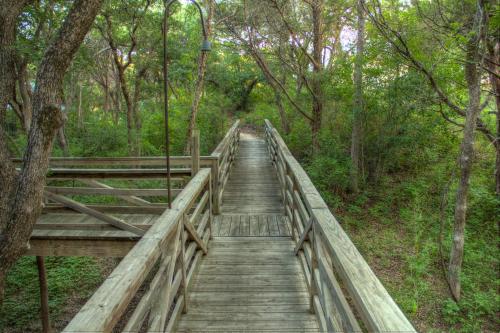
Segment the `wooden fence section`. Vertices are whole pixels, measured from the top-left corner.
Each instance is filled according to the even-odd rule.
[[[38,220],[31,235],[29,255],[55,256],[86,255],[124,257],[150,227],[154,224],[167,207],[166,201],[167,193],[164,180],[166,176],[165,157],[112,157],[76,158],[52,158],[45,188],[45,202],[42,216]],[[192,156],[172,156],[172,199],[181,193],[182,189],[201,167],[211,168],[212,189],[210,201],[214,204],[213,211],[217,213],[220,199],[239,140],[237,124],[236,122],[227,133],[212,156],[199,156],[199,134],[196,130],[193,136]],[[13,161],[20,165],[21,160],[17,159]]]
[[[239,146],[240,138],[239,120],[237,120],[230,129],[211,155],[214,160],[212,168],[213,175],[214,193],[213,202],[214,200],[214,214],[220,214],[220,208],[222,200],[222,197],[226,183],[228,179],[231,167],[234,161],[236,153]]]
[[[102,194],[117,195],[124,190],[107,187],[103,184],[96,185],[100,179],[120,179],[124,180],[147,179],[165,179],[167,174],[165,167],[166,161],[165,156],[157,156],[153,157],[51,157],[49,162],[50,166],[47,177],[48,181],[59,180],[76,180],[85,181],[93,188],[100,187],[101,191],[95,191],[95,194]],[[193,152],[193,156],[174,156],[170,157],[172,179],[178,182],[192,176],[193,165],[212,169],[213,202],[214,214],[219,214],[222,195],[239,145],[239,120],[237,120],[226,133],[224,137],[210,156],[199,156],[199,151]],[[131,198],[132,196],[139,197],[140,190],[134,196],[130,188],[130,195],[123,194],[121,198],[133,204],[143,206],[148,205],[146,201]],[[90,194],[88,189],[82,189],[80,193],[74,193],[78,190],[59,190],[76,194]],[[20,166],[22,159],[14,158],[13,162]],[[198,153],[199,159],[193,159]],[[124,208],[129,211],[132,208]],[[179,193],[174,190],[174,194]],[[105,187],[110,191],[104,190]]]
[[[265,120],[265,133],[269,152],[277,171],[286,213],[292,224],[292,237],[296,244],[295,252],[299,256],[310,294],[311,310],[315,312],[322,331],[360,331],[363,326],[370,331],[387,332],[414,332],[415,330],[383,286],[332,214],[305,172],[290,152],[280,135],[268,120]]]
[[[212,216],[211,197],[212,186],[210,169],[206,168],[200,170],[174,200],[171,209],[165,211],[149,229],[135,246],[120,263],[64,330],[64,332],[108,332],[117,329],[127,332],[137,332],[145,330],[149,332],[170,331],[181,313],[187,310],[187,294],[189,285],[192,280],[201,256],[206,253],[211,231]],[[120,327],[115,327],[120,320]]]

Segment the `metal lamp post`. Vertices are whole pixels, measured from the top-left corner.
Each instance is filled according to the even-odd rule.
[[[168,18],[168,12],[171,5],[178,0],[164,0],[163,34],[163,77],[164,87],[163,85],[164,93],[164,115],[165,133],[166,155],[167,179],[168,208],[171,208],[172,201],[171,190],[171,181],[170,158],[170,145],[169,122],[168,86],[168,71],[167,48]],[[211,50],[211,44],[208,40],[208,38],[201,7],[195,0],[189,1],[197,7],[200,17],[200,23],[202,27],[203,39],[201,48],[201,52],[207,52]]]

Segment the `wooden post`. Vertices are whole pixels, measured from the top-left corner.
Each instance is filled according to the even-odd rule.
[[[210,180],[207,184],[207,188],[209,192],[209,203],[208,201],[209,208],[208,206],[209,214],[208,226],[209,230],[209,239],[212,240],[213,238],[213,201],[212,203],[213,196],[213,192],[211,178]]]
[[[42,325],[42,333],[49,333],[51,332],[49,316],[48,295],[48,287],[47,283],[45,266],[44,261],[44,257],[40,256],[37,256],[36,259],[38,271],[40,290],[41,315]]]
[[[212,179],[213,185],[212,189],[213,205],[213,214],[215,215],[219,215],[220,213],[220,204],[219,195],[220,191],[219,186],[219,157],[217,157],[217,159],[212,160],[212,167],[213,175]]]
[[[192,136],[191,139],[191,149],[192,159],[191,168],[192,178],[199,171],[200,167],[200,132],[199,130],[193,130]]]
[[[315,271],[318,267],[317,254],[317,247],[318,245],[316,240],[317,234],[315,225],[312,218],[311,222],[312,226],[312,237],[310,238],[311,252],[311,263],[310,274],[311,278],[310,287],[310,312],[315,314],[314,303],[314,297],[318,294],[317,285],[320,281],[316,281],[315,275]]]
[[[182,282],[182,290],[181,292],[183,296],[184,294],[184,299],[182,313],[187,313],[188,309],[188,303],[187,286],[188,288],[187,281],[187,269],[185,259],[185,250],[187,243],[187,241],[186,232],[184,232],[184,228],[182,228],[181,233],[181,254],[179,258],[181,264]],[[183,219],[187,218],[184,214]]]

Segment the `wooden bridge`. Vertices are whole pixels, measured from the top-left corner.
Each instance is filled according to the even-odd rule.
[[[143,188],[153,179],[164,179],[164,158],[53,159],[52,170],[49,179],[55,183],[46,188],[47,203],[45,210],[32,235],[30,255],[79,255],[124,256],[120,263],[67,326],[63,332],[349,332],[367,331],[388,332],[415,332],[413,328],[342,229],[303,170],[270,122],[266,121],[263,137],[240,132],[238,121],[233,125],[211,156],[198,157],[196,143],[193,157],[174,157],[176,187],[172,210],[152,200],[167,194],[163,188]],[[111,195],[119,197],[127,205],[99,205],[79,202],[75,196]],[[102,183],[102,179],[129,179],[137,188],[124,189]],[[59,182],[66,184],[71,179],[74,186],[60,186]],[[93,169],[76,168],[80,165],[97,167]]]

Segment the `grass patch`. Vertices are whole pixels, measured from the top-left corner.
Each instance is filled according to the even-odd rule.
[[[441,264],[438,248],[440,202],[445,179],[433,178],[432,172],[424,175],[398,174],[387,176],[378,183],[367,187],[358,195],[340,195],[328,178],[314,170],[308,170],[311,178],[353,242],[397,303],[419,332],[500,332],[500,321],[498,315],[500,308],[498,263],[499,253],[497,245],[499,241],[498,219],[500,203],[490,191],[485,190],[488,183],[479,177],[472,180],[466,229],[462,283],[462,299],[457,303],[451,300]],[[453,208],[455,188],[449,190],[449,205],[445,215],[444,262],[447,269],[453,220]]]
[[[40,296],[36,260],[34,256],[26,256],[19,259],[15,266],[10,270],[7,276],[4,303],[0,311],[0,332],[35,332],[40,331]],[[103,272],[97,259],[90,257],[45,257],[49,294],[49,303],[51,322],[55,324],[66,310],[65,306],[77,299],[87,299],[103,279]]]

